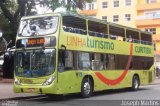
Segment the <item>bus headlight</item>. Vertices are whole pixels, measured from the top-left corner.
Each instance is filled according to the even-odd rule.
[[[21,85],[20,80],[19,81],[16,77],[14,81],[16,85]]]
[[[45,87],[45,85],[49,85],[57,78],[55,76],[51,76],[50,78],[46,80],[43,84]]]

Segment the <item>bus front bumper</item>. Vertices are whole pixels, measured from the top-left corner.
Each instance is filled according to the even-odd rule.
[[[34,85],[35,86],[31,85],[17,85],[15,83],[13,89],[15,93],[28,93],[43,94],[62,94],[61,90],[57,88],[58,87],[54,84],[48,85],[49,86],[36,85],[38,86]]]

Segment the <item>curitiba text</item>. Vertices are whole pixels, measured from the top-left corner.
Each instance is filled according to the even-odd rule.
[[[135,46],[135,52],[139,53],[150,54],[151,54],[151,48],[145,47],[143,47]]]

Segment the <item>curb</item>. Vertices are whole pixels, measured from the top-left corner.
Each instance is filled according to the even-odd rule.
[[[155,78],[155,80],[151,83],[148,85],[160,85],[160,78]]]
[[[33,96],[29,96],[23,97],[24,96],[20,97],[22,96],[16,97],[6,98],[2,98],[1,97],[0,102],[2,101],[11,100],[18,100],[29,99],[41,97],[46,97],[46,95],[37,95]]]
[[[13,83],[14,81],[14,79],[0,79],[0,83]]]
[[[160,85],[160,81],[159,83],[151,83],[148,85]]]

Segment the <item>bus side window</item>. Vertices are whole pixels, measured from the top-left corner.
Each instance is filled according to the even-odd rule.
[[[58,63],[58,71],[63,72],[64,71],[64,67],[65,59],[64,61],[65,55],[65,51],[64,50],[60,50],[59,52]]]
[[[65,58],[65,70],[72,70],[73,68],[73,52],[71,51],[66,51]]]
[[[96,53],[92,54],[92,70],[103,70],[104,68],[104,63],[103,54],[99,54]]]
[[[107,54],[104,54],[104,59],[103,57],[104,61],[103,59],[104,63],[104,68],[105,70],[108,69],[109,59]]]
[[[86,24],[86,20],[85,19],[73,16],[63,16],[63,18],[62,22],[63,26],[67,26],[65,27],[67,28],[63,27],[63,30],[67,32],[79,34],[84,35],[88,34],[87,33],[86,28],[87,30]]]
[[[115,69],[115,55],[107,54],[106,57],[108,60],[106,64],[107,69],[112,69],[110,70]]]
[[[78,55],[78,59],[79,57],[78,62],[79,69],[84,70],[89,70],[91,65],[90,62],[90,54],[88,53],[80,52]]]
[[[103,34],[108,34],[107,27],[108,26],[103,23],[93,21],[89,20],[88,21],[88,34],[91,36],[102,37],[100,38],[104,37]]]
[[[59,52],[59,59],[58,66],[58,70],[61,72],[65,70],[70,70],[74,69],[73,62],[73,52],[71,51],[65,51],[63,50]]]

